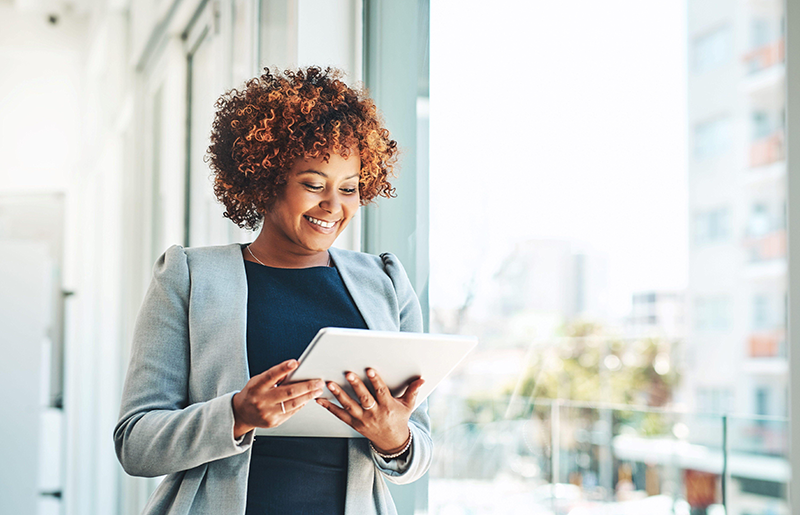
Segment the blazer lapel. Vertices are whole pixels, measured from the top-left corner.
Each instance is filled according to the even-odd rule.
[[[350,252],[331,247],[329,251],[334,264],[338,270],[343,282],[369,329],[373,330],[394,331],[399,330],[399,322],[394,321],[387,307],[387,295],[395,296],[391,282],[386,274],[378,267],[369,267],[357,260],[350,257]]]

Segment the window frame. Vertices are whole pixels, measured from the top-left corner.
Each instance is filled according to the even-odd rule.
[[[786,137],[787,152],[786,167],[787,193],[788,299],[789,386],[790,467],[796,474],[800,469],[800,432],[796,429],[792,414],[800,414],[800,395],[791,394],[797,387],[800,368],[800,343],[797,336],[797,329],[800,325],[800,304],[790,292],[800,292],[800,160],[794,157],[800,155],[800,138]],[[785,8],[786,60],[786,119],[787,135],[800,134],[800,52],[800,37],[792,37],[800,32],[800,3],[787,1],[783,3]],[[796,477],[789,485],[789,505],[791,513],[800,513],[800,481]]]

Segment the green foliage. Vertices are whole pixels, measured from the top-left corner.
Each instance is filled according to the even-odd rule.
[[[517,394],[525,398],[567,399],[579,401],[660,406],[670,402],[672,390],[680,379],[670,358],[670,342],[657,338],[644,338],[633,341],[625,341],[613,335],[607,335],[600,325],[579,320],[565,327],[563,332],[565,336],[556,348],[543,348],[527,369],[520,386],[507,384],[504,394],[511,394],[515,389]]]

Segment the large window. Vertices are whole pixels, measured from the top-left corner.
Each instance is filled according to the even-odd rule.
[[[784,296],[786,291],[785,168],[782,118],[785,108],[781,34],[782,4],[776,0],[754,3],[703,2],[637,3],[614,0],[581,4],[578,15],[571,3],[548,2],[475,4],[466,9],[434,2],[431,11],[430,274],[431,331],[478,335],[479,347],[430,400],[436,453],[430,481],[430,513],[519,513],[786,514],[788,474],[787,370]]]

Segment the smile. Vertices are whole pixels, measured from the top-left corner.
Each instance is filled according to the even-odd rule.
[[[337,223],[335,222],[328,222],[311,217],[307,215],[304,215],[304,219],[305,218],[312,223],[320,226],[324,228],[331,228]]]

